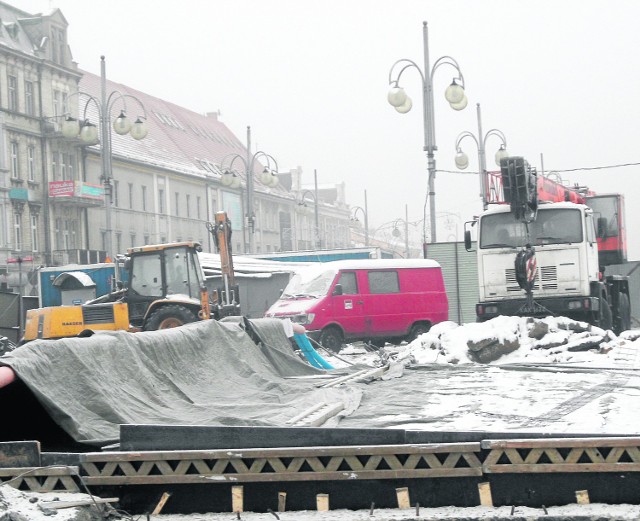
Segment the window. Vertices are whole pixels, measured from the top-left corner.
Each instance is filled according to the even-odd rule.
[[[35,115],[34,90],[34,82],[26,80],[25,83],[25,111],[27,115],[31,116]]]
[[[69,235],[69,249],[75,249],[77,246],[76,242],[77,232],[77,221],[73,220],[68,221]]]
[[[145,213],[147,210],[147,187],[143,185],[141,186],[142,198],[142,209]]]
[[[119,191],[119,181],[114,180],[113,183],[112,202],[114,207],[119,207],[119,199],[118,195]]]
[[[68,180],[67,173],[68,154],[63,152],[59,153],[60,171],[61,179],[64,180]]]
[[[399,286],[398,273],[395,271],[368,271],[369,289],[371,294],[399,293]]]
[[[20,213],[15,213],[14,216],[15,241],[15,250],[22,250],[23,246],[22,241],[22,217]]]
[[[175,192],[175,216],[179,216],[180,215],[179,208],[179,192]]]
[[[161,260],[159,252],[147,255],[142,255],[137,257],[133,260],[131,273],[130,286],[131,290],[143,296],[162,296],[162,285]]]
[[[159,189],[158,192],[158,213],[160,214],[164,214],[165,201],[164,200],[165,195],[164,193],[164,189]]]
[[[38,216],[33,214],[30,217],[30,221],[31,243],[31,250],[34,252],[38,251],[39,247],[38,240]]]
[[[357,280],[355,272],[343,272],[340,277],[338,282],[342,287],[343,294],[358,294]]]
[[[200,219],[201,217],[201,198],[202,197],[198,196],[196,198],[196,215],[197,219]]]
[[[129,209],[133,209],[133,183],[128,183],[128,193],[129,205]]]
[[[35,154],[35,146],[31,145],[27,147],[27,159],[28,179],[31,183],[36,181]]]
[[[148,234],[144,234],[143,239],[144,244],[146,245],[150,244],[150,236]]]
[[[136,235],[135,233],[131,233],[130,236],[130,247],[132,247],[132,248],[136,246]]]
[[[190,195],[188,194],[186,194],[186,217],[189,218],[190,218]]]
[[[69,220],[64,220],[63,225],[63,250],[67,250],[71,249],[71,233]]]
[[[18,101],[17,80],[16,76],[12,75],[8,75],[8,109],[12,111],[18,111]]]
[[[122,251],[121,243],[122,241],[122,233],[120,232],[118,232],[115,234],[116,238],[116,254]]]
[[[63,243],[62,238],[62,219],[60,218],[56,218],[55,223],[55,249],[57,250],[61,250],[62,248]],[[104,245],[103,248],[104,250]]]
[[[17,142],[11,142],[11,177],[14,179],[20,179],[19,162],[19,147]]]
[[[64,153],[62,157],[64,172],[64,180],[75,180],[75,173],[74,175],[75,167],[75,158],[76,158],[75,154],[69,153]]]
[[[58,151],[52,151],[52,179],[56,181],[65,180],[74,180],[74,167],[73,163],[75,160],[75,154],[69,154]]]
[[[54,117],[63,115],[63,111],[62,92],[58,90],[53,90],[53,115]]]
[[[51,178],[55,181],[60,181],[60,169],[58,166],[58,162],[59,164],[58,158],[60,154],[54,150],[52,154],[51,155]]]
[[[65,32],[61,29],[53,27],[51,31],[51,58],[53,62],[60,64],[65,64]]]

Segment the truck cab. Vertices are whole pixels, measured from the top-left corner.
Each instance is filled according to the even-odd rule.
[[[630,328],[630,298],[628,277],[620,275],[605,275],[605,266],[626,261],[626,240],[624,232],[624,201],[620,194],[598,195],[584,187],[569,188],[546,177],[538,177],[537,172],[521,157],[502,158],[500,177],[501,193],[479,217],[465,225],[465,247],[471,251],[471,230],[468,225],[477,225],[477,253],[479,284],[479,301],[476,306],[477,321],[484,321],[500,315],[533,316],[564,316],[619,333]]]
[[[514,260],[517,252],[530,243],[535,249],[538,273],[533,288],[537,302],[552,313],[584,319],[583,315],[592,311],[595,305],[592,298],[592,285],[598,283],[599,274],[597,238],[592,209],[584,205],[571,203],[540,203],[536,220],[528,224],[516,219],[507,205],[500,205],[489,210],[480,217],[478,223],[478,249],[479,301],[476,311],[479,318],[484,320],[500,315],[515,315],[525,302],[525,291],[517,284]]]

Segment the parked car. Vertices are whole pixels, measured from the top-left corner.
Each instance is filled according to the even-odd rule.
[[[355,259],[321,263],[297,271],[284,290],[280,298],[265,313],[266,317],[288,318],[306,328],[307,334],[328,349],[338,352],[344,342],[360,340],[369,341],[379,346],[387,342],[410,341],[429,330],[433,324],[448,320],[448,302],[440,265],[435,260],[423,259]]]

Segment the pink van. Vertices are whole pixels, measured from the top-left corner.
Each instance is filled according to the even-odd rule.
[[[328,349],[338,351],[344,342],[359,340],[369,341],[380,346],[386,341],[395,342],[413,339],[429,330],[432,325],[448,319],[448,303],[441,268],[437,261],[425,259],[375,259],[357,260],[353,259],[319,263],[300,270],[293,276],[279,299],[264,314],[268,317],[290,318],[294,322],[304,325],[309,336],[315,339]]]

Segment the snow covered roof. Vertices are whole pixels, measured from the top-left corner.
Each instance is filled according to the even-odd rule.
[[[285,262],[259,259],[251,257],[237,256],[233,255],[234,273],[236,277],[261,276],[270,276],[276,273],[293,273],[300,269],[316,263],[296,262]],[[220,255],[212,253],[199,252],[199,260],[206,277],[220,275],[221,267]]]
[[[95,287],[96,285],[95,281],[86,273],[79,271],[73,271],[71,272],[66,272],[59,275],[55,278],[53,282],[53,286],[58,287],[62,286],[68,279],[75,279],[81,286],[86,287]]]
[[[224,123],[219,121],[216,113],[203,115],[119,83],[107,80],[107,91],[138,98],[146,110],[148,134],[144,139],[138,140],[112,133],[112,151],[114,156],[185,174],[217,180],[221,178],[221,165],[225,170],[229,165],[229,158],[236,154],[242,157],[246,157],[246,148]],[[101,94],[100,77],[82,70],[83,76],[80,82],[80,90],[100,99]],[[274,187],[268,187],[260,182],[260,176],[256,174],[254,186],[256,191],[266,193],[274,193],[285,197],[289,192],[280,183]],[[133,120],[145,114],[134,98],[126,97],[127,116]],[[90,102],[87,106],[87,117],[96,124],[99,119],[96,105]],[[233,166],[238,169],[238,175],[245,180],[244,163],[236,161]],[[116,112],[124,107],[117,100],[113,105],[113,117],[117,116]],[[256,161],[254,165],[254,172],[259,175],[265,167]],[[80,114],[81,118],[87,98],[79,100]],[[98,151],[99,145],[90,148]],[[227,157],[222,166],[220,162]]]

